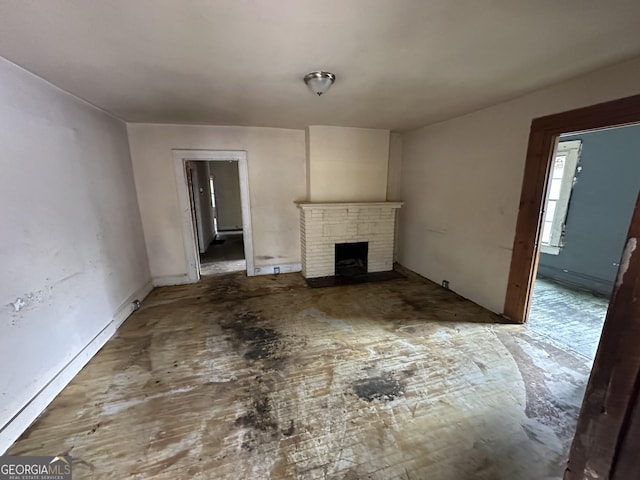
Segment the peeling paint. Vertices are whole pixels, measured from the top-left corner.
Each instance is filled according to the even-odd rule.
[[[636,248],[637,244],[637,240],[634,236],[628,239],[628,240],[624,249],[621,260],[616,281],[616,287],[620,287],[623,282],[623,278],[629,267],[629,265],[632,255]]]
[[[22,298],[17,298],[15,302],[10,303],[9,306],[13,307],[14,311],[17,312],[21,311],[27,304]]]
[[[45,289],[34,292],[26,293],[21,297],[17,297],[15,301],[6,305],[13,309],[14,313],[18,313],[35,305],[44,302],[46,297],[52,295],[53,289],[52,285],[45,288]]]

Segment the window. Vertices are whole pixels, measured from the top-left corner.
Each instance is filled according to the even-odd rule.
[[[563,235],[572,187],[575,181],[575,176],[581,148],[581,140],[573,141],[560,141],[557,145],[554,155],[547,191],[547,196],[544,207],[541,240],[541,252],[558,255],[563,245]]]

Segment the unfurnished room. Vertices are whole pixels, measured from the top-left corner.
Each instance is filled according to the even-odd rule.
[[[640,3],[624,0],[603,1],[287,0],[0,0],[0,223],[0,479],[50,479],[597,480],[640,479],[640,142]]]

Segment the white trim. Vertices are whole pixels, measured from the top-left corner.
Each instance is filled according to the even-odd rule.
[[[560,251],[560,247],[542,244],[541,243],[540,248],[541,253],[549,254],[554,255],[559,255]]]
[[[252,227],[250,209],[249,178],[247,156],[246,151],[236,152],[240,154],[238,161],[240,183],[241,203],[243,224],[244,246],[245,255],[246,259],[247,275],[251,276],[255,275],[254,266],[254,260],[252,234]]]
[[[200,278],[199,267],[199,248],[193,234],[195,226],[193,223],[190,198],[188,188],[186,173],[186,160],[182,155],[182,151],[173,151],[174,163],[174,169],[176,180],[180,213],[182,224],[182,229],[187,276],[190,284],[198,282]]]
[[[543,217],[542,230],[540,234],[540,245],[547,248],[542,250],[543,253],[558,255],[562,246],[563,232],[569,205],[570,198],[573,187],[581,151],[582,140],[575,140],[573,141],[559,141],[555,147],[550,168],[549,179],[546,196],[542,211]],[[560,188],[559,196],[555,201],[555,207],[553,216],[551,220],[547,219],[549,199],[555,166],[558,157],[564,155],[564,162]],[[543,243],[542,239],[545,223],[551,223],[551,228],[549,243]]]
[[[197,232],[198,250],[200,254],[205,253],[209,244],[213,239],[205,239],[205,229],[204,224],[210,219],[205,219],[203,214],[201,201],[201,194],[200,189],[203,188],[201,184],[202,179],[199,173],[198,166],[192,163],[190,165],[187,163],[185,168],[191,168],[191,174],[192,178],[191,191],[190,195],[193,200],[193,205],[195,212]],[[208,171],[208,163],[207,166],[206,170]],[[207,177],[207,182],[210,180]]]
[[[301,272],[302,268],[301,263],[296,263],[277,264],[271,265],[262,265],[256,266],[254,270],[256,275],[263,275],[276,274],[275,268],[280,268],[279,274],[288,273]]]
[[[111,321],[25,405],[13,418],[0,429],[0,454],[5,453],[33,422],[43,413],[46,408],[73,379],[80,371],[108,341],[135,309],[132,301],[137,300],[141,301],[145,299],[154,287],[150,281],[126,299],[114,315]]]
[[[178,189],[178,196],[182,225],[188,279],[192,284],[200,280],[199,255],[199,250],[193,234],[193,224],[185,171],[185,161],[238,161],[243,227],[243,236],[246,261],[247,276],[255,276],[254,263],[249,188],[249,178],[247,156],[247,152],[240,150],[173,150],[174,168]]]
[[[153,277],[152,282],[155,287],[166,286],[180,285],[192,283],[188,275],[186,273],[181,275],[171,275],[165,276]]]

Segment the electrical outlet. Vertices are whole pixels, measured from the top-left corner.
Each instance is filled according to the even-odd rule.
[[[280,272],[280,267],[274,267],[274,274],[279,274]]]
[[[443,288],[448,289],[449,289],[449,281],[447,280],[443,280],[441,285],[442,285]]]

